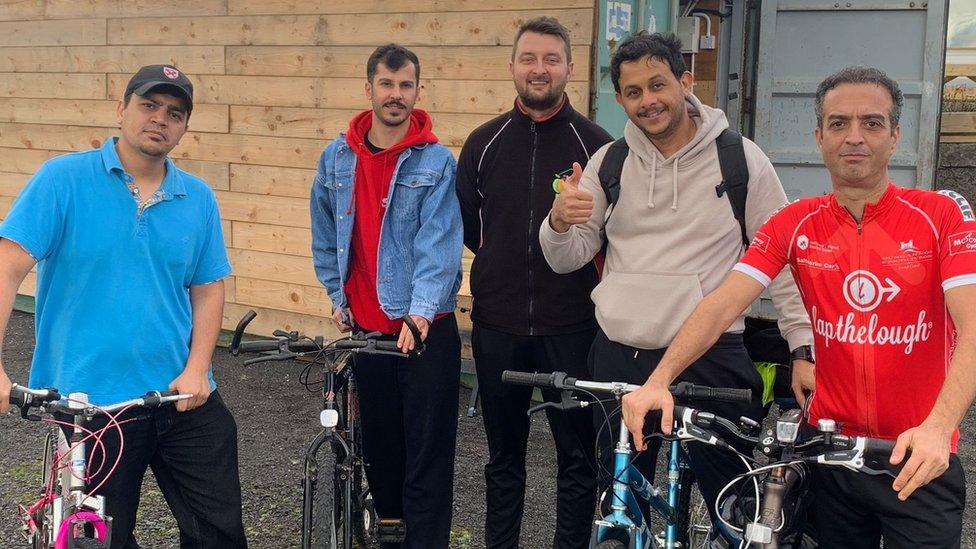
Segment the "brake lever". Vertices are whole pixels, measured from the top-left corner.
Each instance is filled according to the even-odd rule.
[[[273,336],[280,338],[285,338],[289,341],[293,342],[298,340],[301,334],[297,331],[285,331],[278,329],[273,332]]]
[[[292,359],[298,356],[296,353],[290,352],[280,353],[272,355],[262,356],[243,361],[243,365],[247,366],[259,363],[273,361],[279,361]]]

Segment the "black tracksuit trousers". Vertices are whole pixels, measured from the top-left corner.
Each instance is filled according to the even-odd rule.
[[[523,511],[526,476],[526,448],[530,424],[526,413],[530,404],[532,387],[502,384],[501,373],[505,370],[546,373],[561,370],[573,377],[588,379],[587,354],[594,335],[593,330],[563,335],[539,336],[521,336],[500,332],[475,323],[471,333],[484,421],[489,447],[489,460],[485,468],[487,506],[485,532],[486,548],[517,548]],[[567,411],[546,410],[556,448],[557,476],[556,530],[553,543],[554,548],[584,548],[588,546],[595,507],[596,485],[593,420],[589,409]],[[560,401],[559,391],[544,390],[543,395],[547,401]]]
[[[451,314],[432,323],[426,341],[426,348],[422,356],[410,358],[358,355],[354,357],[353,367],[358,384],[367,478],[379,518],[403,518],[407,538],[402,544],[383,544],[384,549],[399,547],[415,549],[444,549],[448,547],[453,507],[453,480],[458,412],[460,369],[460,341],[455,316]],[[396,336],[384,337],[395,340]]]

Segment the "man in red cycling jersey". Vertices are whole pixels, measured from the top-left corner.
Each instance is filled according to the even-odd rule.
[[[816,93],[816,139],[832,179],[833,194],[794,201],[772,217],[755,236],[749,249],[720,287],[704,299],[684,324],[660,364],[641,389],[624,398],[624,418],[638,441],[647,411],[662,409],[662,429],[669,433],[673,403],[666,387],[686,366],[703,352],[786,264],[790,266],[815,329],[816,389],[811,408],[811,421],[828,417],[840,423],[842,433],[897,440],[890,463],[906,463],[893,484],[888,477],[866,475],[839,468],[817,468],[815,485],[817,522],[831,527],[819,529],[820,547],[878,547],[883,536],[886,547],[959,547],[966,481],[957,456],[958,426],[976,394],[976,218],[966,199],[951,191],[934,192],[898,187],[888,179],[887,165],[900,137],[898,122],[903,100],[897,84],[876,68],[849,67],[823,80]]]

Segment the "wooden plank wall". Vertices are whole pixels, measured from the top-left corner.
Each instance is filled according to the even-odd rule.
[[[508,68],[514,31],[523,20],[540,15],[556,15],[572,32],[576,79],[567,87],[573,105],[588,111],[590,46],[594,27],[594,0],[363,0],[348,3],[331,0],[0,0],[0,218],[39,164],[54,155],[98,146],[115,131],[115,109],[129,76],[143,64],[172,63],[187,73],[195,84],[195,108],[188,133],[173,154],[180,166],[205,178],[215,190],[222,210],[225,235],[235,273],[229,281],[224,326],[230,329],[248,308],[260,310],[253,332],[267,334],[276,328],[299,329],[311,334],[334,334],[330,323],[322,317],[331,307],[310,266],[308,196],[318,154],[358,110],[369,108],[364,95],[365,61],[375,46],[393,41],[412,47],[421,60],[422,99],[418,106],[432,112],[435,134],[457,154],[470,130],[511,107],[514,93]],[[26,281],[21,292],[33,295],[33,277]]]

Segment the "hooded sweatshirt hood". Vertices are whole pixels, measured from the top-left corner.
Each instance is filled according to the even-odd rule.
[[[373,110],[366,110],[352,119],[345,137],[347,143],[361,161],[372,156],[380,157],[389,155],[395,158],[405,149],[414,146],[439,142],[437,137],[432,133],[432,120],[428,113],[419,109],[414,109],[410,115],[408,132],[402,140],[393,146],[373,154],[365,144],[366,136],[372,125]]]
[[[696,126],[696,132],[690,141],[670,157],[666,159],[638,126],[629,120],[625,125],[624,136],[631,151],[642,165],[642,169],[650,173],[647,207],[655,208],[655,187],[658,183],[657,171],[663,168],[672,170],[672,210],[677,210],[679,191],[679,173],[696,162],[701,155],[729,125],[724,112],[702,104],[696,96],[688,95],[685,104],[689,115]]]

